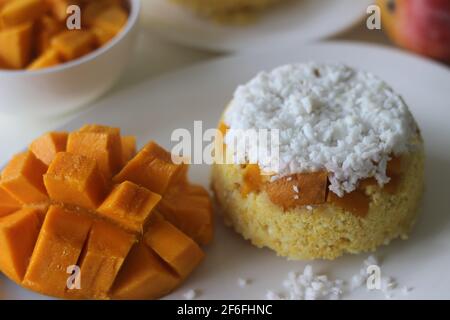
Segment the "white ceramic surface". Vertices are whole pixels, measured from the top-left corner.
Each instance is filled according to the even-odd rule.
[[[120,76],[128,61],[133,45],[140,12],[140,0],[130,0],[131,8],[129,19],[123,31],[107,44],[95,51],[79,59],[57,66],[35,71],[10,71],[0,70],[0,113],[12,115],[34,115],[39,116],[63,113],[85,105],[100,96],[113,86]]]
[[[370,0],[294,0],[278,7],[271,8],[261,15],[255,23],[242,26],[231,26],[221,25],[195,15],[188,9],[173,3],[169,0],[144,0],[142,10],[143,22],[151,30],[157,34],[176,42],[190,46],[217,51],[234,52],[270,50],[283,44],[294,43],[304,43],[330,36],[345,30],[354,24],[365,15],[367,7],[374,1]]]
[[[380,248],[376,254],[383,262],[381,268],[382,275],[392,275],[399,283],[399,288],[394,291],[393,299],[434,298],[450,298],[450,279],[448,272],[450,265],[450,199],[448,195],[450,176],[450,126],[448,126],[450,93],[450,72],[448,68],[396,50],[365,45],[332,43],[305,46],[295,45],[288,48],[265,53],[226,58],[185,69],[136,86],[110,96],[100,102],[63,127],[69,131],[87,123],[97,122],[121,127],[124,133],[137,135],[140,145],[152,138],[168,148],[174,145],[169,139],[174,128],[186,128],[193,131],[193,120],[203,120],[204,129],[215,127],[223,108],[230,99],[236,86],[251,78],[256,72],[290,62],[303,61],[337,61],[374,72],[386,80],[402,95],[414,114],[421,128],[425,140],[427,157],[426,170],[426,191],[422,211],[416,227],[408,241],[395,240],[390,246]],[[184,284],[166,298],[181,299],[188,289],[199,289],[199,298],[210,299],[264,299],[267,290],[283,291],[282,281],[286,278],[289,271],[301,271],[309,262],[317,271],[325,273],[332,278],[348,279],[359,270],[362,262],[369,254],[347,255],[334,261],[287,261],[266,249],[257,249],[223,224],[219,216],[216,221],[216,237],[212,244],[206,248],[207,254],[205,261]],[[45,298],[22,289],[5,278],[0,276],[0,298],[20,299],[27,298]],[[209,167],[201,165],[193,165],[190,174],[193,180],[208,187]],[[343,297],[349,299],[372,299],[385,298],[381,292],[368,292],[363,288]],[[237,283],[238,277],[252,279],[251,285],[241,289]],[[400,292],[403,286],[414,288],[407,296]],[[7,159],[0,153],[0,160],[3,164]]]

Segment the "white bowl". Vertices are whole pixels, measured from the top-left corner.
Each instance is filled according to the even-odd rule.
[[[14,115],[46,115],[63,113],[85,105],[97,98],[110,89],[119,78],[129,58],[134,41],[137,27],[140,9],[140,0],[129,0],[130,6],[130,14],[126,25],[122,31],[107,44],[87,55],[76,60],[53,67],[34,71],[19,70],[11,71],[0,70],[0,113]]]

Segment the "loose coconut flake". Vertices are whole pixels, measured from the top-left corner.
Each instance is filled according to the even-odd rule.
[[[276,178],[298,173],[325,170],[329,171],[330,189],[340,196],[355,189],[359,180],[374,176],[381,186],[390,181],[386,174],[386,166],[392,154],[396,155],[406,152],[409,148],[417,127],[411,114],[403,100],[391,87],[371,73],[356,70],[341,64],[330,64],[309,63],[282,66],[270,72],[262,72],[246,84],[238,87],[224,117],[225,124],[231,129],[243,129],[232,135],[226,134],[225,144],[246,143],[245,137],[239,137],[245,130],[278,129],[280,133],[278,164],[275,168],[270,150],[262,150],[270,144],[255,142],[260,148],[251,148],[249,144],[244,145],[246,159],[239,159],[236,153],[233,158],[235,162],[256,159],[263,172],[276,172]]]
[[[307,265],[302,273],[293,271],[289,272],[287,277],[283,282],[284,292],[276,292],[270,289],[266,293],[266,299],[271,300],[334,300],[341,299],[343,296],[366,286],[368,277],[367,268],[372,265],[380,265],[379,260],[374,256],[369,256],[363,263],[359,271],[351,277],[349,282],[341,279],[332,280],[326,274],[319,275],[315,274],[312,265]],[[372,292],[382,292],[386,299],[394,298],[398,284],[394,278],[389,276],[381,276],[381,288],[378,290],[369,290]],[[413,288],[405,286],[401,288],[401,293],[406,296]]]

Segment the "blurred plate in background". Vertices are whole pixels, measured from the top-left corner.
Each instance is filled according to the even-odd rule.
[[[284,43],[303,43],[328,37],[347,29],[360,20],[365,15],[367,7],[374,1],[368,0],[340,0],[336,1],[322,0],[294,0],[278,7],[270,8],[265,12],[253,23],[241,26],[225,26],[197,16],[188,9],[173,3],[169,0],[144,0],[142,9],[143,23],[155,33],[173,41],[186,45],[216,51],[232,52],[237,51],[257,51],[279,46]]]

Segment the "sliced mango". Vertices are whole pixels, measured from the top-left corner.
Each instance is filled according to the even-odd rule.
[[[85,214],[57,206],[51,206],[47,214],[43,225],[40,232],[26,273],[23,282],[26,286],[36,291],[64,297],[70,275],[67,268],[78,265],[78,261],[92,224],[92,220]]]
[[[51,47],[57,51],[64,61],[74,60],[96,49],[96,37],[91,31],[87,30],[68,30],[60,33],[52,38],[51,43]]]
[[[281,178],[265,185],[265,189],[270,199],[273,203],[286,209],[292,208],[297,206],[310,205],[316,205],[325,203],[327,191],[328,175],[324,170],[319,172],[297,174]]]
[[[216,163],[221,164],[226,163],[225,158],[226,154],[225,152],[226,148],[226,144],[224,142],[225,137],[228,129],[229,129],[224,122],[221,121],[218,126],[214,142],[214,158]]]
[[[399,175],[403,173],[404,165],[403,166],[403,161],[401,156],[393,156],[389,162],[388,160],[387,166],[387,170],[386,168],[387,174],[388,176],[393,175]]]
[[[327,197],[327,201],[357,216],[361,217],[365,217],[369,211],[370,201],[370,197],[366,195],[362,190],[356,190],[350,193],[345,193],[344,197],[340,197],[333,192],[329,192]]]
[[[32,22],[37,19],[41,16],[46,12],[47,8],[46,2],[39,0],[15,0],[9,2],[5,4],[0,12],[0,22],[3,27],[7,28],[19,25],[25,23]]]
[[[163,219],[155,219],[150,225],[147,232],[144,237],[145,243],[157,253],[167,264],[171,266],[180,277],[184,278],[194,270],[203,259],[204,254],[200,247],[190,238],[171,224]]]
[[[207,190],[203,187],[199,185],[191,184],[190,184],[183,188],[183,189],[187,195],[191,195],[207,197],[209,198],[209,194]]]
[[[94,298],[104,299],[108,297],[108,293],[125,259],[136,240],[134,236],[111,224],[100,221],[96,221],[93,225],[83,254],[80,260],[81,268],[81,290],[73,289],[68,291],[69,293],[79,297]]]
[[[36,70],[61,64],[81,57],[95,50],[108,42],[124,28],[128,19],[128,4],[122,0],[97,0],[93,1],[81,0],[0,0],[0,69],[9,69]],[[81,29],[69,30],[67,25],[69,14],[72,19],[74,12],[67,9],[74,5],[78,6],[81,11]]]
[[[81,206],[90,209],[95,209],[99,206],[106,196],[107,191],[107,187],[104,179],[94,160],[80,155],[76,155],[68,152],[61,152],[56,155],[44,177],[44,183],[51,198],[56,201]]]
[[[386,184],[384,185],[383,190],[385,190],[387,193],[394,194],[397,192],[399,187],[401,183],[402,176],[397,174],[395,175],[391,175],[390,177],[390,181]]]
[[[121,137],[122,151],[122,158],[124,165],[136,155],[136,137],[134,136],[123,136]]]
[[[67,145],[67,151],[76,154],[85,156],[96,160],[98,166],[105,178],[110,178],[119,171],[122,165],[122,144],[119,129],[96,125],[89,125],[83,127],[78,131],[73,132],[69,134]]]
[[[41,224],[36,209],[23,209],[0,219],[0,269],[10,278],[18,283],[22,281],[35,245],[39,232]]]
[[[58,152],[62,152],[66,150],[66,148],[68,133],[66,132],[49,132],[40,137],[36,139],[30,144],[29,148],[32,153],[47,166],[51,163]]]
[[[363,190],[368,187],[371,186],[377,186],[378,184],[377,180],[373,177],[369,177],[371,178],[367,178],[360,181],[358,185],[358,188]]]
[[[175,225],[179,229],[199,244],[207,244],[213,239],[213,216],[212,205],[208,195],[200,195],[190,194],[180,191],[182,192],[163,198],[159,205],[158,209],[168,221]]]
[[[227,125],[222,121],[221,121],[218,126],[218,129],[220,133],[221,133],[224,138],[226,134],[228,129],[229,129]]]
[[[181,282],[180,278],[167,268],[165,264],[152,250],[141,243],[133,247],[116,279],[112,292],[112,297],[116,299],[157,299],[169,293]]]
[[[4,5],[8,2],[12,0],[10,0],[0,0],[0,9],[4,7]]]
[[[246,196],[251,192],[259,192],[261,188],[263,183],[260,170],[258,165],[256,164],[249,164],[245,167],[243,175],[243,184],[241,187],[241,192],[242,196]]]
[[[402,175],[404,171],[404,161],[403,157],[399,156],[393,156],[387,165],[387,169],[386,169],[388,177],[390,177],[390,181],[385,185],[383,189],[387,192],[391,194],[395,194],[397,192],[402,180]]]
[[[36,58],[27,68],[29,70],[37,70],[50,67],[57,65],[61,63],[61,61],[59,58],[58,54],[55,50],[51,49],[49,49]]]
[[[96,38],[97,44],[100,46],[102,46],[109,42],[110,40],[114,38],[115,35],[107,32],[107,31],[104,30],[97,27],[92,27],[91,30],[92,31]]]
[[[101,12],[93,18],[92,25],[96,28],[103,30],[107,34],[115,35],[120,32],[125,25],[128,18],[128,14],[126,10],[120,6],[111,6]]]
[[[0,30],[0,59],[5,66],[10,69],[20,69],[24,68],[28,65],[31,58],[31,51],[32,23],[26,23],[11,28]]]
[[[89,1],[82,12],[83,17],[82,17],[87,26],[91,27],[94,23],[95,19],[101,14],[110,8],[116,6],[121,6],[121,0],[98,0],[94,1]]]
[[[27,151],[14,156],[12,160],[7,165],[3,171],[2,174],[1,184],[11,195],[20,201],[26,203],[31,203],[45,201],[48,199],[46,190],[45,189],[42,177],[47,170],[47,166],[34,156],[32,152]]]
[[[36,54],[41,55],[45,52],[47,52],[51,45],[51,39],[57,34],[64,30],[65,25],[53,17],[48,15],[43,15],[36,23],[36,27],[37,31],[36,40],[35,47],[36,45]]]
[[[113,180],[118,183],[128,180],[145,187],[154,192],[163,195],[167,190],[171,184],[175,182],[183,171],[183,164],[177,165],[172,162],[170,153],[166,151],[155,143],[151,142],[140,151],[133,159],[129,161],[121,171],[115,176]]]
[[[19,210],[22,205],[22,203],[16,199],[5,189],[0,185],[0,217],[7,215],[15,211]]]
[[[106,218],[111,220],[126,229],[135,232],[142,233],[146,224],[154,209],[161,199],[161,196],[131,182],[126,181],[118,185],[117,185],[103,203],[98,209],[97,212]]]

